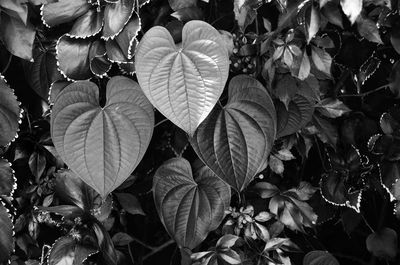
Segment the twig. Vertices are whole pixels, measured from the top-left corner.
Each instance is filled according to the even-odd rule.
[[[143,261],[147,259],[153,255],[161,251],[170,245],[174,243],[174,239],[173,241],[172,239],[168,241],[157,247],[153,247],[151,252],[145,255],[142,260],[143,260]]]
[[[151,246],[137,238],[132,236],[133,242],[134,240],[137,244],[138,243],[144,247],[151,250],[154,250],[156,247]]]
[[[130,258],[132,262],[132,264],[136,264],[135,263],[132,252],[131,251],[131,247],[129,242],[128,245],[128,251]]]
[[[363,97],[367,96],[371,94],[387,88],[389,87],[389,84],[386,84],[370,91],[368,91],[364,93],[357,94],[343,95],[339,95],[338,98],[351,97]]]
[[[162,120],[156,124],[155,124],[154,128],[155,128],[160,125],[169,120],[166,118]]]
[[[360,214],[362,218],[364,221],[364,222],[369,229],[370,229],[373,234],[375,231],[372,227],[368,222],[364,216],[363,214]]]

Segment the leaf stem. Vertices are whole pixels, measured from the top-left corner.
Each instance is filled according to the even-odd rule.
[[[144,256],[143,257],[143,261],[147,259],[153,255],[161,251],[167,247],[175,242],[175,241],[171,239],[161,245],[157,247],[153,247],[151,252],[147,254]]]
[[[132,262],[132,264],[136,264],[135,263],[132,252],[131,251],[131,247],[129,242],[128,245],[128,251],[130,258]]]
[[[13,56],[14,55],[10,54],[8,61],[4,68],[0,73],[5,73],[9,67],[12,60]]]
[[[155,128],[160,125],[169,120],[166,118],[162,120],[156,124],[155,124],[154,128]]]
[[[363,220],[366,225],[371,231],[373,233],[375,233],[375,231],[366,219],[363,214],[360,213],[361,216]]]
[[[338,98],[353,97],[363,97],[367,96],[371,94],[387,88],[389,87],[389,84],[386,84],[384,85],[374,89],[373,90],[358,94],[341,95],[338,96]]]

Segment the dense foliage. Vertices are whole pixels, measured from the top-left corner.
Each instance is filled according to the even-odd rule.
[[[399,264],[400,198],[400,0],[8,0],[0,1],[0,264],[26,265],[141,264],[224,265],[228,264],[277,265]]]

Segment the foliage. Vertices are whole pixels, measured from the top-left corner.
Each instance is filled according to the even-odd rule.
[[[24,265],[137,264],[170,264],[195,265],[258,264],[278,265],[400,264],[398,239],[400,211],[400,71],[400,2],[396,0],[134,0],[0,0],[0,264]]]

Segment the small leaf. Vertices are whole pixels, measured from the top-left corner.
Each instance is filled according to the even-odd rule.
[[[351,111],[343,102],[337,99],[329,98],[325,98],[327,99],[322,100],[318,106],[317,109],[321,114],[327,117],[332,118],[337,118]]]
[[[50,265],[69,265],[82,264],[90,256],[98,252],[98,250],[92,246],[88,245],[84,245],[79,243],[71,237],[65,237],[60,237],[53,245],[50,251],[48,259]]]
[[[311,54],[312,60],[316,68],[320,71],[324,73],[329,77],[331,76],[331,69],[332,59],[330,55],[324,50],[320,48],[313,46],[312,47],[312,52]]]
[[[356,21],[362,10],[363,5],[363,1],[361,0],[340,0],[340,1],[342,8],[343,11],[349,19],[352,25]]]
[[[272,239],[268,240],[265,246],[263,251],[266,252],[273,250],[279,249],[282,245],[288,241],[290,241],[290,239],[286,238],[270,238]]]
[[[124,26],[128,23],[134,12],[134,6],[135,1],[129,0],[120,0],[113,3],[107,3],[104,12],[104,25],[102,33],[102,36],[105,40],[112,39],[116,36],[123,30]]]
[[[217,241],[216,246],[217,248],[221,248],[224,249],[233,247],[235,244],[240,238],[240,237],[230,234],[228,234],[223,236]]]
[[[383,43],[380,36],[379,30],[376,23],[370,19],[368,18],[362,18],[357,22],[357,26],[359,34],[363,37],[372,42],[380,44],[384,44]]]
[[[150,101],[159,111],[176,125],[192,136],[197,128],[209,114],[221,95],[229,72],[229,61],[228,54],[222,38],[218,31],[205,22],[194,20],[185,24],[182,34],[182,48],[177,48],[168,30],[159,26],[154,27],[146,32],[137,48],[135,63],[138,80],[145,94]]]
[[[29,22],[26,26],[19,18],[12,17],[2,11],[1,17],[0,38],[8,50],[14,55],[23,59],[27,60],[32,61],[33,57],[32,53],[34,40],[35,38],[36,32],[33,26]]]
[[[171,14],[172,17],[174,17],[180,21],[185,22],[192,20],[200,20],[204,19],[203,10],[197,7],[186,7],[188,8],[183,8],[178,10]]]
[[[321,12],[331,24],[335,25],[343,29],[343,23],[342,14],[338,3],[336,3],[333,1],[329,1],[321,10]]]
[[[190,139],[190,143],[201,160],[218,176],[238,191],[242,191],[254,177],[258,173],[266,167],[268,156],[275,138],[276,123],[275,110],[274,106],[270,97],[260,82],[253,78],[245,75],[238,75],[231,79],[228,90],[229,98],[225,108],[217,105],[212,112],[207,118],[199,127],[194,136]]]
[[[91,72],[95,75],[99,77],[104,77],[111,68],[112,64],[107,58],[105,45],[102,41],[98,40],[96,40],[91,44],[89,52],[89,65]]]
[[[98,12],[96,9],[93,8],[88,10],[88,11],[78,18],[77,18],[70,31],[68,35],[79,38],[85,38],[93,36],[97,34],[102,30],[103,24],[103,18],[104,14],[103,11]]]
[[[235,251],[230,249],[228,250],[219,252],[218,255],[220,258],[229,264],[235,265],[238,264],[242,264],[242,261],[240,255]]]
[[[338,139],[338,132],[337,128],[330,120],[326,119],[319,115],[316,115],[319,113],[315,113],[312,118],[312,122],[316,128],[318,137],[320,138],[322,142],[330,144],[332,147],[336,147],[336,146]]]
[[[145,215],[145,213],[143,211],[139,201],[138,200],[135,196],[129,193],[115,193],[116,197],[117,197],[119,202],[124,210],[129,213],[133,215],[139,214],[140,215]]]
[[[33,175],[35,176],[37,183],[39,183],[39,180],[43,173],[45,169],[46,165],[46,158],[43,153],[44,152],[38,151],[31,153],[28,164],[29,164],[29,167]]]
[[[112,240],[115,246],[123,246],[127,245],[133,241],[133,238],[129,235],[125,233],[121,232],[117,232],[112,238]]]
[[[280,191],[278,187],[268,182],[259,182],[255,184],[254,188],[259,195],[264,199],[270,198],[280,193]]]
[[[152,107],[143,94],[137,83],[125,77],[116,76],[107,81],[106,94],[107,99],[104,108],[99,105],[99,89],[93,82],[83,81],[72,83],[60,92],[53,107],[51,118],[51,128],[52,138],[56,149],[61,157],[79,177],[98,192],[104,198],[127,179],[140,161],[144,154],[150,141],[153,132],[154,116]]]
[[[269,163],[268,164],[271,170],[275,173],[280,175],[281,174],[284,172],[284,165],[282,161],[278,158],[275,156],[271,154],[269,159]]]
[[[281,101],[285,104],[286,109],[290,108],[288,107],[290,102],[296,94],[298,89],[296,81],[291,75],[287,74],[282,79],[278,80],[274,93],[277,97]]]
[[[235,0],[234,3],[234,8],[235,20],[236,20],[239,27],[242,32],[245,32],[245,29],[251,24],[252,24],[257,15],[257,13],[255,9],[249,5],[250,1],[244,0]]]
[[[366,240],[366,244],[368,251],[372,253],[374,256],[388,260],[392,260],[397,256],[398,250],[398,237],[396,231],[390,228],[385,227],[369,235]]]
[[[310,74],[311,66],[309,58],[306,51],[304,51],[302,56],[301,59],[300,67],[298,72],[297,77],[301,80],[305,80]]]
[[[306,10],[306,25],[307,38],[307,42],[308,44],[315,35],[316,35],[319,30],[320,22],[320,16],[319,12],[315,6],[311,3],[310,6],[310,8]]]
[[[20,110],[19,103],[13,91],[7,84],[4,78],[0,74],[0,136],[0,146],[4,146],[6,145],[15,138],[18,129],[20,117]]]
[[[180,247],[192,249],[201,243],[206,237],[209,232],[217,228],[223,220],[225,212],[230,202],[230,188],[222,181],[208,168],[205,165],[192,174],[192,169],[188,161],[182,158],[174,158],[167,161],[156,171],[153,182],[154,198],[155,204],[160,217],[167,231],[174,239]]]
[[[315,251],[308,252],[303,259],[303,265],[340,265],[336,258],[333,255],[326,251],[314,250]]]

